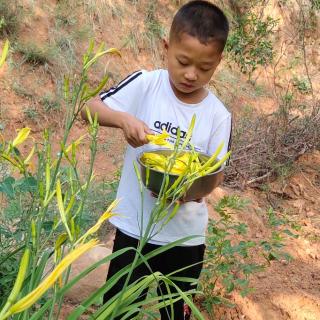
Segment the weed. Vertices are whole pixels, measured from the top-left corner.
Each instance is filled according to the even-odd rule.
[[[90,38],[91,34],[90,35],[91,29],[87,26],[79,26],[76,17],[76,9],[73,5],[69,6],[67,2],[59,2],[56,11],[56,19],[55,28],[50,31],[52,41],[50,47],[50,51],[55,69],[62,73],[66,72],[69,73],[73,71],[77,64],[76,45],[78,41]]]
[[[308,79],[298,79],[296,76],[293,80],[293,84],[301,94],[310,94],[312,90]]]
[[[28,99],[32,99],[33,97],[33,93],[26,89],[20,82],[16,81],[14,81],[12,85],[12,88],[13,90],[18,96],[23,97]]]
[[[0,37],[6,38],[10,36],[12,37],[16,37],[20,27],[20,23],[23,15],[23,8],[19,3],[19,1],[12,1],[0,0]]]
[[[47,112],[60,110],[61,109],[61,105],[60,102],[51,95],[47,94],[40,100],[40,102],[42,105],[45,111]]]
[[[42,48],[38,47],[35,43],[25,43],[27,44],[18,43],[16,47],[15,46],[15,51],[23,55],[23,63],[28,63],[34,66],[48,64],[52,58],[51,55],[49,48]]]
[[[316,10],[320,10],[320,0],[311,0],[311,3],[312,9]]]
[[[68,10],[66,12],[66,8],[63,8],[63,9],[59,6],[57,6],[57,11],[55,17],[57,26],[60,27],[66,27],[73,26],[77,24],[77,20],[75,14],[71,14],[73,13]]]
[[[264,86],[256,84],[254,85],[255,95],[258,97],[264,96],[265,94],[266,88],[265,90]]]
[[[39,114],[36,108],[34,107],[36,106],[27,106],[23,111],[24,114],[26,118],[30,119],[31,120],[36,120],[38,118]]]
[[[0,120],[1,118],[0,125],[0,131],[4,130],[6,126],[7,120],[4,119],[6,119],[5,115],[7,114],[7,107],[2,103],[4,102],[0,102]],[[1,132],[0,134],[1,136]],[[1,178],[1,174],[0,176]]]
[[[146,11],[145,22],[145,26],[146,30],[145,35],[147,41],[150,48],[153,50],[157,47],[157,41],[164,36],[165,30],[164,32],[164,28],[159,21],[156,16],[157,3],[153,1],[151,1],[150,3],[149,1]]]
[[[127,35],[123,41],[123,43],[122,47],[128,47],[133,50],[134,54],[138,56],[139,50],[138,40],[139,38],[136,31],[132,30],[131,30],[128,35],[128,37]]]

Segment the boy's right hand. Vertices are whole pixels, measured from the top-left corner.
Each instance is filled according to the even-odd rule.
[[[149,142],[146,136],[148,134],[154,134],[151,130],[144,122],[129,114],[124,113],[121,125],[121,128],[127,141],[132,147],[136,148],[148,143]]]

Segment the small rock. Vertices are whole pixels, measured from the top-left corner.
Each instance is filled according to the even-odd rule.
[[[289,263],[287,260],[283,259],[281,259],[280,262],[282,265],[288,265]]]
[[[310,254],[309,252],[309,257],[315,260],[318,260],[319,259],[319,255],[315,254],[317,253],[312,252]]]
[[[66,297],[74,303],[78,303],[82,301],[88,297],[92,293],[99,288],[105,283],[108,269],[109,263],[103,264],[91,272],[77,283],[66,293]],[[71,269],[70,280],[91,265],[96,262],[104,258],[112,253],[110,249],[103,247],[96,246],[92,249],[86,253],[73,263]]]
[[[311,217],[315,216],[317,214],[313,211],[307,211],[306,214],[306,216],[310,218]]]
[[[302,221],[302,225],[307,226],[311,225],[310,224],[308,221],[304,220]]]
[[[314,280],[320,280],[320,274],[312,273],[311,276]]]

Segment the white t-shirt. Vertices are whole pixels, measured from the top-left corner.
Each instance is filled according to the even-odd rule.
[[[181,101],[176,97],[171,87],[167,70],[157,70],[150,72],[143,70],[134,73],[109,90],[100,94],[101,99],[106,105],[115,110],[130,113],[145,122],[154,133],[159,133],[165,128],[170,135],[169,141],[175,142],[178,127],[180,127],[182,139],[187,131],[193,115],[196,114],[196,121],[191,140],[197,151],[212,154],[223,140],[224,148],[219,155],[223,155],[227,152],[231,133],[231,115],[217,97],[210,92],[199,104],[188,104]],[[148,144],[138,148],[128,147],[126,151],[123,168],[117,195],[120,202],[116,210],[119,215],[110,218],[111,223],[125,233],[139,239],[142,217],[144,229],[156,200],[148,190],[144,190],[144,202],[142,211],[141,197],[139,185],[134,169],[133,163],[141,152],[158,147]],[[159,244],[165,244],[189,236],[200,236],[187,241],[183,244],[190,246],[203,244],[208,218],[208,211],[204,201],[199,203],[192,201],[182,205],[172,220],[157,234],[151,239],[150,243]]]

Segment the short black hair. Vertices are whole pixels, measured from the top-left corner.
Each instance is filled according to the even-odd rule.
[[[215,5],[207,1],[196,1],[191,1],[182,6],[175,15],[170,30],[170,40],[177,38],[183,33],[186,33],[198,39],[201,43],[206,44],[213,42],[217,42],[220,46],[222,52],[227,40],[229,29],[229,24],[225,15],[221,9]]]

